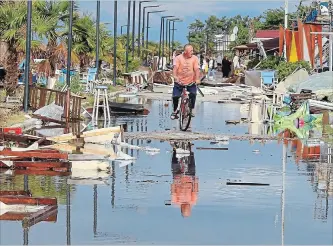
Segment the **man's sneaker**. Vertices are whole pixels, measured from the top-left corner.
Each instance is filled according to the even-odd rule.
[[[178,116],[179,111],[177,111],[172,113],[170,118],[173,120],[180,118]]]
[[[191,117],[195,117],[195,115],[192,110],[191,110],[189,114],[190,114]]]

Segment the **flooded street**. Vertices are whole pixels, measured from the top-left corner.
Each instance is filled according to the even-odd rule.
[[[152,156],[144,151],[123,149],[124,152],[138,159],[127,165],[114,161],[110,162],[111,173],[107,175],[107,182],[96,185],[67,185],[67,177],[27,176],[27,184],[34,196],[58,197],[58,214],[55,222],[40,222],[27,230],[23,229],[21,221],[1,221],[0,240],[2,245],[37,244],[205,244],[256,244],[269,245],[300,244],[333,245],[333,239],[333,177],[332,164],[324,163],[302,151],[302,141],[298,140],[287,142],[279,141],[255,142],[230,140],[228,144],[215,146],[208,141],[193,141],[190,155],[177,155],[173,153],[173,147],[170,142],[131,139],[128,143],[141,146],[147,146],[160,149],[160,153]],[[260,127],[246,124],[226,125],[225,120],[237,120],[248,115],[236,104],[221,104],[206,102],[198,102],[191,131],[221,134],[262,134],[268,132]],[[127,124],[127,132],[148,132],[178,129],[178,121],[170,121],[172,101],[147,100],[145,104],[150,112],[147,116],[121,116],[112,120],[112,125]],[[1,189],[24,189],[24,175],[11,175],[0,173]],[[250,185],[227,185],[227,182],[241,182],[267,184],[262,186]],[[228,148],[224,150],[212,150],[211,147]],[[185,171],[182,164],[186,162],[189,164]],[[185,172],[185,177],[179,174]]]

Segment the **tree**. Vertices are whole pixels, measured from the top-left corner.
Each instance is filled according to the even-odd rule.
[[[4,63],[4,65],[6,72],[5,83],[5,87],[8,93],[12,93],[16,86],[18,78],[18,71],[19,53],[24,50],[26,27],[26,23],[27,13],[26,9],[25,2],[19,1],[10,1],[6,2],[3,2],[0,9],[0,34],[1,40],[7,42],[7,52],[8,54]]]
[[[277,30],[282,23],[283,26],[284,22],[284,17],[285,15],[284,8],[280,7],[282,8],[274,9],[270,9],[264,12],[263,19],[264,17],[264,21],[262,24],[262,29]]]

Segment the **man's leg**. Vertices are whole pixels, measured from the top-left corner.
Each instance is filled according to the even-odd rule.
[[[177,119],[178,117],[178,112],[177,108],[178,110],[179,99],[181,96],[182,91],[182,87],[179,84],[175,83],[174,84],[172,97],[173,101],[173,112],[171,116],[172,121],[173,119]]]
[[[197,86],[198,85],[194,84],[191,86],[187,87],[187,89],[189,93],[189,108],[190,106],[191,116],[193,117],[195,116],[193,112],[193,110],[195,107],[197,91]]]

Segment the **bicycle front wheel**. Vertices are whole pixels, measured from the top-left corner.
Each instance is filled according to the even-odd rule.
[[[181,131],[185,131],[189,128],[191,120],[191,117],[189,105],[189,98],[183,98],[181,102],[180,115],[179,119],[180,129]]]

